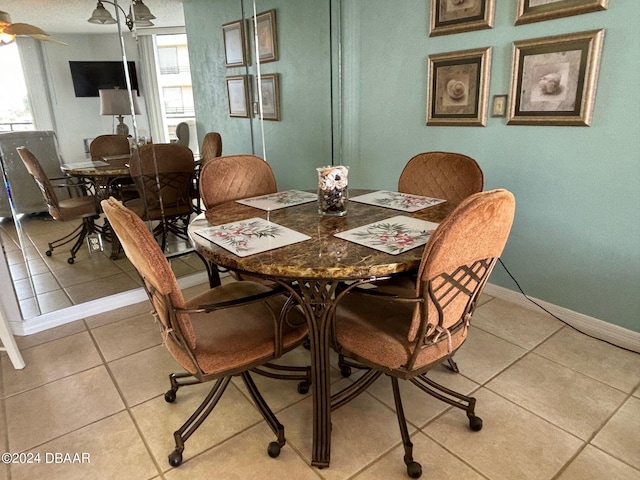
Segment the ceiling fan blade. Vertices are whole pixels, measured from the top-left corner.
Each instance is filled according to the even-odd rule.
[[[63,45],[67,45],[66,43],[56,40],[50,37],[46,32],[39,28],[35,26],[29,24],[23,23],[14,23],[9,25],[4,28],[4,33],[14,35],[18,35],[29,36],[37,40],[46,41],[57,43]]]

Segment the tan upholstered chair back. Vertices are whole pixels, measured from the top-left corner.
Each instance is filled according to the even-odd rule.
[[[202,162],[205,163],[210,159],[220,157],[222,154],[222,140],[221,135],[217,132],[208,132],[205,136],[202,143],[201,147],[200,152],[202,158]]]
[[[206,209],[225,202],[256,196],[269,194],[277,192],[277,187],[275,177],[269,164],[260,158],[252,155],[234,155],[219,157],[214,161],[208,162],[203,166],[200,175],[200,193]]]
[[[89,149],[92,160],[102,160],[102,157],[121,155],[126,155],[130,153],[130,148],[128,136],[124,135],[115,135],[109,134],[107,135],[102,135],[95,138],[91,143]]]
[[[17,151],[25,166],[29,174],[33,177],[41,192],[48,208],[49,214],[56,220],[63,221],[68,219],[63,217],[63,213],[59,206],[59,202],[54,188],[51,183],[49,178],[44,171],[39,161],[31,151],[24,147],[18,147]]]
[[[399,178],[398,187],[399,192],[445,199],[453,204],[457,204],[470,195],[482,191],[483,187],[483,173],[475,160],[463,154],[446,152],[427,152],[418,154],[409,160]]]
[[[188,147],[175,143],[168,144],[148,144],[138,149],[131,158],[130,172],[141,197],[146,203],[148,209],[160,209],[170,207],[182,207],[187,214],[191,209],[191,202],[192,182],[195,175],[195,166],[192,152]]]
[[[466,199],[442,222],[431,236],[425,248],[418,274],[417,295],[424,297],[424,303],[416,309],[408,337],[410,341],[437,326],[449,329],[470,313],[477,297],[481,292],[497,259],[501,255],[509,235],[515,212],[515,200],[512,193],[502,188],[491,191],[476,193]]]
[[[174,274],[165,256],[144,221],[136,214],[111,196],[101,202],[102,208],[119,240],[127,256],[145,282],[145,288],[161,323],[168,349],[179,358],[185,347],[179,344],[179,339],[167,334],[174,328],[179,328],[181,334],[187,342],[188,348],[193,349],[196,345],[195,335],[189,316],[183,314],[176,317],[173,313],[173,308],[185,308],[185,301]],[[177,318],[178,326],[172,324]]]

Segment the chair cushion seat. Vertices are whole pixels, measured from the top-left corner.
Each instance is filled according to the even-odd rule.
[[[137,198],[126,202],[125,206],[135,212],[139,216],[145,220],[158,220],[164,218],[171,218],[190,214],[192,210],[192,206],[190,204],[170,205],[163,209],[157,209],[153,208],[148,210],[147,213],[145,202],[143,198]]]
[[[97,205],[94,196],[81,196],[68,199],[60,200],[58,203],[58,210],[62,218],[53,217],[57,220],[61,220],[66,221],[84,217],[93,216],[97,216]]]
[[[285,295],[279,295],[267,300],[275,314],[274,320],[265,302],[258,302],[215,312],[195,314],[190,315],[197,343],[194,354],[200,367],[206,374],[213,375],[220,373],[227,375],[231,372],[239,372],[257,366],[274,357],[275,348],[273,340],[277,337],[276,328],[277,316],[286,300]],[[260,293],[270,289],[258,283],[240,281],[227,284],[208,291],[186,302],[186,309],[213,303],[227,301]],[[284,353],[297,345],[304,339],[307,332],[306,321],[299,307],[290,310],[282,329],[282,348]],[[190,373],[195,371],[185,353],[178,350],[179,361]],[[172,347],[171,343],[167,341],[167,347]]]
[[[339,304],[336,313],[335,331],[337,343],[346,350],[345,354],[351,353],[363,360],[385,370],[395,371],[396,376],[405,378],[412,377],[412,373],[443,360],[463,343],[467,334],[467,328],[459,328],[451,333],[451,352],[447,336],[443,333],[435,345],[431,344],[420,352],[415,363],[411,369],[406,369],[417,343],[406,340],[411,323],[414,308],[414,304],[394,302],[387,299],[348,293]]]

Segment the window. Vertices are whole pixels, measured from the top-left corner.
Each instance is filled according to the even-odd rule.
[[[161,75],[168,74],[176,74],[180,73],[180,69],[178,59],[178,52],[177,47],[159,47],[157,51],[158,51],[158,58],[160,73]]]
[[[34,130],[33,119],[30,108],[25,81],[22,73],[22,69],[19,55],[16,43],[0,47],[0,64],[4,73],[6,74],[0,75],[0,132],[23,130]],[[5,73],[13,72],[9,75]]]

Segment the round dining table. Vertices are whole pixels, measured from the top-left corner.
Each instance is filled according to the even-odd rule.
[[[313,428],[312,465],[321,468],[328,467],[330,462],[331,402],[329,363],[331,343],[330,332],[331,315],[335,306],[336,288],[345,281],[373,281],[378,278],[418,270],[424,248],[412,248],[395,255],[336,237],[335,234],[400,215],[412,217],[432,222],[440,222],[454,208],[449,203],[442,203],[411,213],[394,210],[380,206],[352,201],[348,204],[347,214],[340,217],[319,215],[316,201],[269,211],[232,201],[216,206],[199,215],[189,225],[189,235],[196,250],[210,262],[231,270],[259,276],[281,284],[295,296],[304,311],[308,325],[311,357],[311,385],[313,401]],[[306,240],[247,256],[239,256],[196,233],[200,229],[249,219],[257,217],[311,237]],[[370,192],[370,190],[351,190],[352,197]]]

